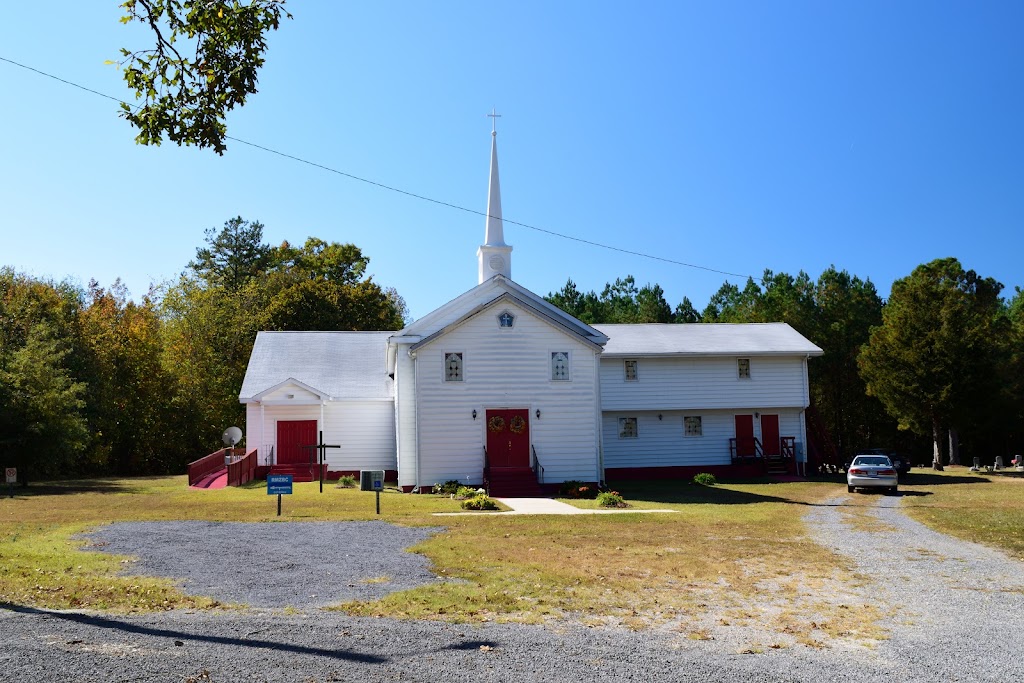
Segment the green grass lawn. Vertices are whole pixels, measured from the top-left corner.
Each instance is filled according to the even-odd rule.
[[[385,492],[381,497],[382,519],[395,524],[440,526],[446,529],[412,549],[430,559],[437,573],[460,580],[399,592],[377,601],[338,606],[353,614],[473,621],[542,622],[568,615],[596,623],[616,622],[639,627],[672,621],[684,624],[707,615],[711,609],[731,611],[740,618],[758,619],[758,605],[774,604],[770,627],[798,634],[823,607],[812,596],[827,592],[851,570],[844,559],[810,540],[802,518],[809,505],[846,492],[838,478],[835,482],[723,483],[709,488],[680,481],[620,482],[614,485],[636,509],[667,508],[674,513],[583,516],[433,516],[434,512],[459,512],[459,502],[446,497]],[[373,494],[327,484],[321,495],[316,484],[295,484],[293,495],[284,497],[283,517],[276,517],[276,497],[266,495],[264,483],[213,491],[191,491],[181,476],[128,479],[104,479],[44,484],[18,490],[16,499],[0,499],[0,602],[54,608],[86,608],[118,611],[216,607],[214,600],[183,595],[170,580],[118,575],[125,559],[83,549],[75,534],[117,520],[307,521],[377,519]],[[932,475],[920,471],[900,487],[907,493],[902,503],[911,515],[941,530],[1023,554],[1024,482],[952,473]],[[832,627],[843,633],[866,631],[878,614],[865,606]],[[873,496],[853,497],[864,504]]]
[[[903,510],[914,519],[944,533],[1000,549],[1017,558],[1024,559],[1024,477],[1020,477],[974,473],[963,467],[947,467],[945,471],[915,470],[901,484],[901,489],[907,494],[902,502]]]

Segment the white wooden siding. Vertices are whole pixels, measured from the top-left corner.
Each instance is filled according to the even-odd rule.
[[[269,393],[262,397],[262,401],[266,404],[274,402],[284,402],[307,403],[312,402],[319,403],[322,398],[306,389],[293,384],[288,384]]]
[[[649,410],[749,408],[751,412],[760,407],[782,408],[787,407],[806,408],[804,358],[784,357],[761,357],[751,356],[751,378],[738,379],[737,358],[720,357],[639,358],[636,381],[625,381],[622,358],[601,358],[601,390],[603,410]]]
[[[326,449],[326,455],[329,471],[342,471],[372,469],[395,470],[397,466],[397,456],[395,443],[394,405],[392,401],[361,401],[331,402],[325,405],[324,420],[324,443],[340,445],[341,449]]]
[[[532,312],[506,301],[490,308],[416,350],[416,401],[418,409],[420,484],[426,486],[452,479],[481,483],[487,408],[528,408],[531,441],[545,470],[546,484],[573,479],[593,481],[599,479],[596,368],[596,349],[535,316]],[[445,351],[464,352],[464,382],[443,382],[443,360]],[[570,351],[572,381],[551,381],[551,356],[552,351]],[[500,328],[496,317],[506,309],[517,317],[513,328]]]
[[[320,418],[320,405],[264,405],[262,411],[262,422],[260,404],[247,404],[247,448],[259,448],[258,459],[258,465],[274,464],[268,461],[268,446],[272,447],[276,455],[277,422],[281,420],[316,420],[318,424],[317,429],[321,429]],[[253,440],[253,435],[260,435],[258,442]]]
[[[626,468],[723,465],[731,464],[729,440],[735,437],[735,414],[752,414],[756,411],[728,411],[695,409],[682,411],[606,411],[603,416],[604,455],[606,468]],[[795,437],[798,442],[804,442],[804,436],[800,430],[800,410],[776,411],[765,409],[756,412],[779,415],[780,437]],[[638,438],[619,438],[619,417],[638,417]],[[701,416],[702,436],[696,437],[684,436],[683,416]],[[760,421],[755,420],[755,436],[761,438]]]
[[[397,465],[394,422],[394,406],[391,400],[373,400],[362,402],[334,402],[323,405],[323,421],[321,421],[321,405],[265,405],[261,408],[259,403],[246,404],[246,448],[259,448],[258,465],[273,464],[267,458],[271,446],[276,454],[277,422],[283,420],[317,420],[317,432],[323,430],[325,443],[342,445],[341,449],[326,449],[328,470],[395,469]]]

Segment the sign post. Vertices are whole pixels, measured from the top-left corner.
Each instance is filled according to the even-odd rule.
[[[5,468],[5,480],[9,487],[9,492],[10,498],[14,498],[14,487],[16,483],[17,479],[17,468]]]
[[[277,495],[277,516],[281,516],[282,494],[288,495],[292,494],[293,482],[293,475],[289,474],[267,474],[267,491],[268,495]]]
[[[360,491],[374,491],[376,494],[376,514],[380,516],[380,493],[384,487],[384,471],[378,470],[369,471],[365,470],[360,471]]]

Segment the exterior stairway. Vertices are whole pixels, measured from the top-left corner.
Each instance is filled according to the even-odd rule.
[[[319,480],[319,476],[317,472],[317,465],[299,464],[274,464],[270,469],[269,474],[290,474],[293,478],[293,482],[310,482]],[[325,478],[326,478],[326,465],[323,465]]]
[[[543,497],[543,492],[532,469],[528,467],[512,468],[501,468],[491,467],[489,475],[489,496],[494,497]]]

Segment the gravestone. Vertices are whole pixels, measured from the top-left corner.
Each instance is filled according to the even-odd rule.
[[[994,463],[995,470],[999,470],[1004,469],[1004,465],[1002,456],[996,456],[995,459],[995,465]]]

